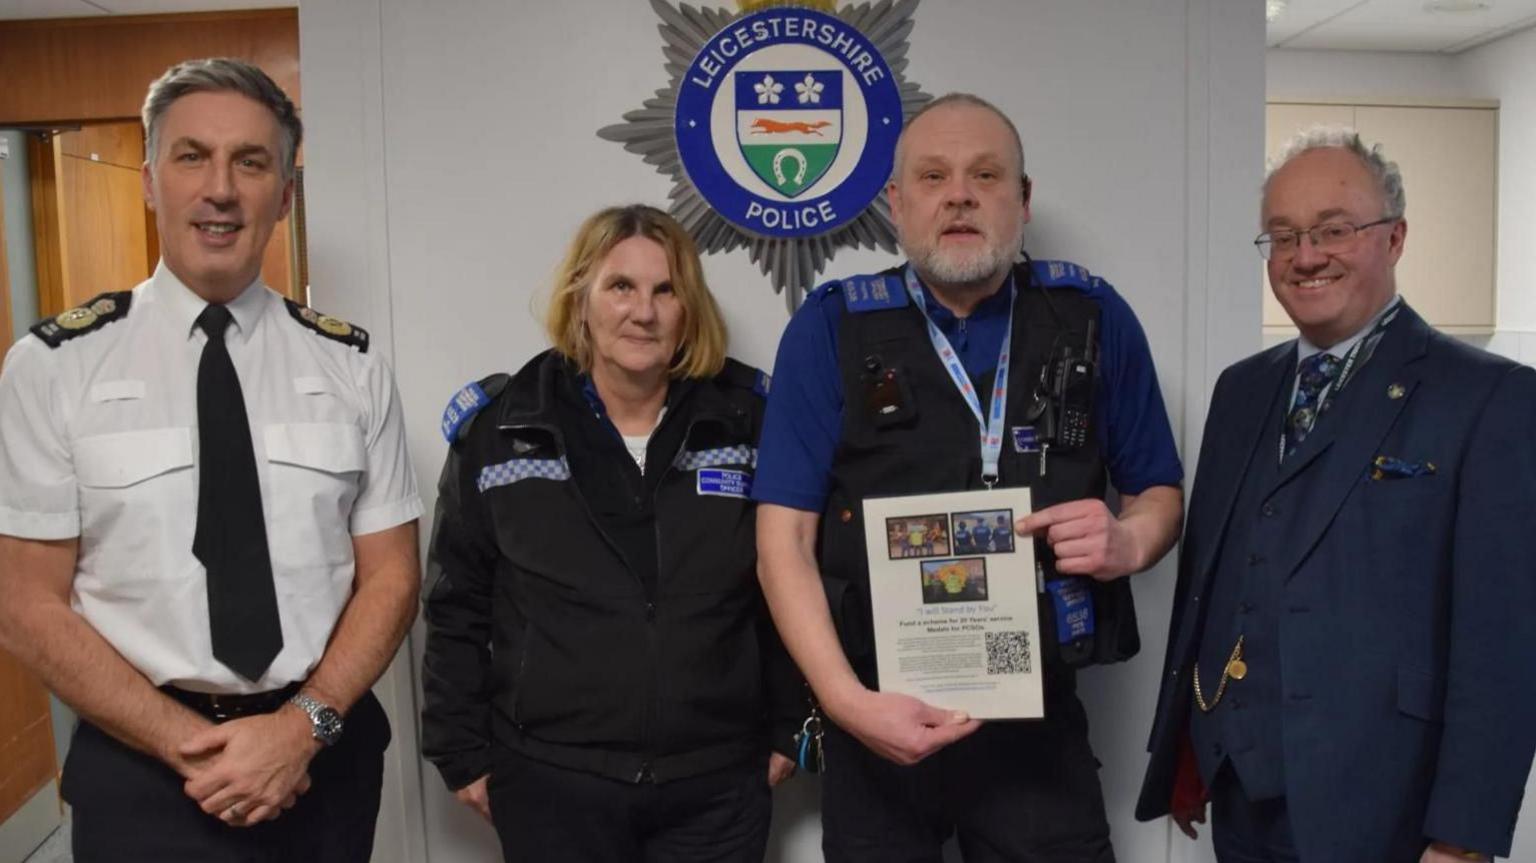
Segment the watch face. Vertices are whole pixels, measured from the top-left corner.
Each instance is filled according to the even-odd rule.
[[[314,724],[315,734],[326,746],[333,745],[340,738],[343,726],[342,716],[334,709],[327,706],[314,713]]]

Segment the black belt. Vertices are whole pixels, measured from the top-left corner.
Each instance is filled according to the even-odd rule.
[[[302,688],[301,681],[292,683],[280,689],[247,695],[202,693],[166,686],[160,687],[160,691],[202,715],[217,722],[249,716],[271,713],[279,708]]]

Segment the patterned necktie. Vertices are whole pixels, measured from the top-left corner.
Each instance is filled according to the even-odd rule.
[[[1293,400],[1286,422],[1287,443],[1285,453],[1289,458],[1304,441],[1315,425],[1322,406],[1319,402],[1321,394],[1338,376],[1342,366],[1341,359],[1327,353],[1318,353],[1301,360],[1298,371],[1298,382]]]
[[[223,338],[232,316],[226,307],[211,303],[195,322],[208,336],[198,367],[196,391],[200,471],[193,553],[207,570],[206,584],[213,655],[216,659],[251,682],[260,679],[283,645],[259,482],[241,384]]]

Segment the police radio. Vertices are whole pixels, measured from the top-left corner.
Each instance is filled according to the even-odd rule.
[[[1055,363],[1052,398],[1058,406],[1058,424],[1055,447],[1068,450],[1080,448],[1087,443],[1098,357],[1098,348],[1095,331],[1096,322],[1088,321],[1087,334],[1081,353],[1074,352],[1070,346],[1064,348]]]
[[[1044,365],[1026,418],[1034,424],[1041,450],[1041,466],[1043,475],[1045,454],[1049,449],[1074,450],[1087,444],[1099,355],[1095,321],[1087,323],[1087,336],[1080,349],[1064,344]]]

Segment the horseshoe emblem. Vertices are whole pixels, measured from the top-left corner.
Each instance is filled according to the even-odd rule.
[[[774,157],[772,165],[776,181],[781,185],[787,182],[783,167],[784,162],[791,160],[795,161],[797,169],[793,179],[796,185],[803,184],[809,163],[803,153],[796,149],[786,148],[779,151]]]

